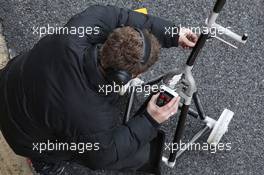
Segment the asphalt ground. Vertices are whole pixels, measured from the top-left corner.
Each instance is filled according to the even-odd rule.
[[[229,131],[220,142],[225,143],[231,143],[231,150],[219,151],[215,153],[211,153],[211,151],[188,151],[177,161],[176,166],[172,169],[162,166],[162,174],[264,174],[264,130],[263,112],[264,100],[264,57],[263,41],[264,23],[263,19],[264,15],[263,7],[264,5],[264,0],[248,0],[232,1],[229,0],[226,5],[217,22],[225,26],[230,26],[234,30],[241,34],[245,31],[249,34],[248,42],[244,45],[235,43],[240,47],[238,49],[234,49],[217,40],[213,39],[207,42],[206,46],[200,55],[193,72],[203,104],[206,114],[211,117],[217,119],[225,107],[235,112],[234,117],[229,127]],[[52,26],[63,26],[71,16],[83,10],[90,5],[98,3],[103,4],[115,4],[115,1],[107,0],[102,1],[96,0],[92,1],[84,0],[46,0],[42,1],[20,0],[0,0],[0,17],[3,22],[4,28],[4,32],[9,47],[15,50],[19,53],[30,48],[40,39],[38,35],[33,34],[33,26],[47,26],[48,23]],[[150,14],[159,16],[173,21],[176,25],[189,26],[202,26],[209,12],[212,8],[214,1],[208,0],[181,0],[173,1],[167,0],[157,1],[146,0],[143,6],[148,8]],[[183,65],[191,51],[178,48],[172,48],[170,49],[163,49],[159,61],[149,72],[144,75],[145,79],[149,79],[176,67],[179,68]],[[196,132],[201,128],[202,124],[189,116],[184,140],[188,140]],[[168,122],[163,127],[167,134],[167,142],[171,141],[172,133],[174,132],[177,116]],[[126,7],[135,9],[143,4],[130,0],[124,3]],[[198,142],[202,143],[206,142],[208,134]],[[123,6],[123,2],[119,2],[117,6]],[[109,174],[106,171],[101,174]]]

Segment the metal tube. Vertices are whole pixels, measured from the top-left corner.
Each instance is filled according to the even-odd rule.
[[[162,75],[156,78],[149,80],[151,81],[145,82],[142,84],[143,87],[147,85],[152,85],[157,84],[164,78],[162,77],[166,74]]]
[[[196,59],[199,53],[205,44],[206,41],[209,35],[209,33],[201,33],[201,34],[197,42],[190,55],[188,58],[186,65],[187,64],[189,66],[193,66]]]
[[[189,108],[189,105],[183,105],[182,108],[181,113],[179,117],[179,119],[175,133],[174,137],[173,142],[174,143],[178,145],[179,145],[181,139],[184,131],[186,120]],[[177,152],[171,152],[168,160],[169,163],[174,163],[176,159],[176,156]]]
[[[126,111],[126,115],[123,122],[125,124],[129,121],[131,109],[133,104],[135,91],[135,86],[132,87],[132,92],[131,92],[128,105]]]
[[[214,12],[212,12],[209,16],[207,20],[207,27],[210,29],[215,22],[218,17],[219,14]]]
[[[239,35],[229,29],[222,26],[216,23],[214,23],[213,22],[212,27],[218,29],[216,30],[227,36],[241,43],[245,44],[247,40],[247,38],[242,38],[245,37],[245,34],[242,36]]]
[[[199,114],[194,110],[190,108],[189,109],[188,114],[195,118],[198,118],[199,116]]]
[[[226,2],[226,0],[217,0],[217,3],[216,1],[215,5],[213,9],[213,12],[218,13],[222,10]]]
[[[191,108],[189,108],[188,113],[190,115],[195,118],[199,118],[199,116],[198,112]],[[181,102],[179,105],[179,109],[181,110],[183,105]]]
[[[207,131],[211,129],[207,126],[206,126],[196,134],[194,136],[187,144],[188,145],[183,148],[185,149],[181,149],[177,152],[176,159],[180,157],[182,154],[183,153],[196,141]]]
[[[197,111],[201,120],[204,120],[206,116],[203,108],[201,103],[197,92],[196,91],[193,95],[194,104],[195,104]]]

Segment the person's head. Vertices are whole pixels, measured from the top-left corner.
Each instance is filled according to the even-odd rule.
[[[128,71],[134,77],[135,77],[144,72],[155,63],[158,59],[161,47],[156,37],[147,31],[144,31],[146,37],[149,39],[151,47],[150,55],[146,63],[142,64],[142,60],[144,52],[143,47],[143,39],[138,31],[131,27],[121,27],[123,28],[118,28],[113,31],[109,36],[106,41],[103,45],[100,52],[101,60],[100,60],[102,68],[106,70],[106,69],[111,68]]]

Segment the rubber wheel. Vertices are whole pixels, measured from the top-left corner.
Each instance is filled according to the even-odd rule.
[[[215,146],[218,144],[222,137],[228,130],[228,126],[230,122],[233,117],[234,113],[231,111],[227,109],[225,109],[222,113],[218,120],[216,122],[209,136],[207,141],[210,145]]]

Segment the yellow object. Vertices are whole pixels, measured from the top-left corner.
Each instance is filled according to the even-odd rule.
[[[138,9],[134,10],[134,11],[145,14],[148,14],[147,9],[148,8],[142,8]]]

